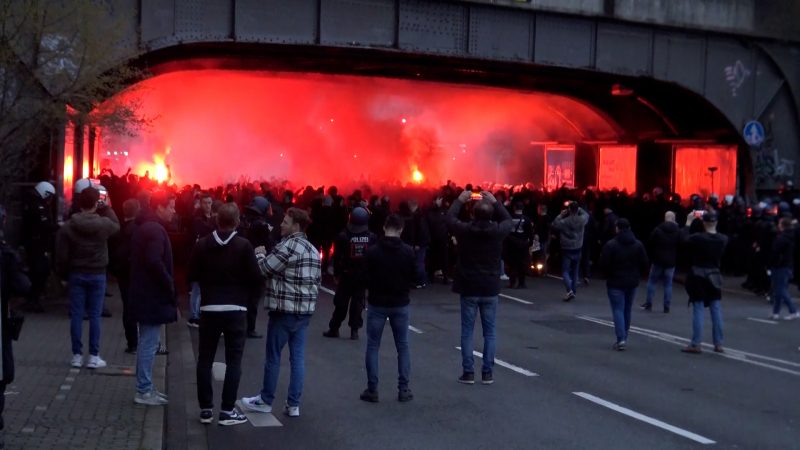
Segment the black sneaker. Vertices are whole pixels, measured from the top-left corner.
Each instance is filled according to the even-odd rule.
[[[351,332],[350,339],[353,340],[357,340],[359,339],[358,330],[356,329],[352,329]]]
[[[247,417],[235,410],[235,409],[229,413],[224,412],[220,412],[218,420],[218,424],[224,426],[241,424],[247,422]]]
[[[159,345],[157,348],[156,355],[164,356],[169,354],[169,352],[167,348],[163,343],[159,343]]]
[[[199,328],[199,319],[191,318],[187,320],[187,326],[194,328]]]
[[[613,343],[612,349],[618,351],[624,351],[626,348],[626,343],[625,341],[621,341],[614,344]]]
[[[204,424],[209,424],[213,422],[213,410],[209,409],[202,409],[200,413],[200,422]]]
[[[133,347],[129,346],[124,351],[125,353],[135,355],[137,351],[137,347]]]
[[[339,336],[339,331],[337,330],[330,329],[327,331],[323,332],[323,336],[325,337],[332,338],[338,338]]]
[[[398,395],[398,401],[403,402],[407,402],[412,400],[413,399],[413,395],[410,389],[407,388],[399,390]]]
[[[101,317],[108,318],[112,317],[112,314],[108,308],[104,307],[103,308],[101,313]]]
[[[670,307],[668,306],[664,306],[663,309],[663,313],[670,313]]]
[[[640,305],[640,309],[641,309],[645,311],[651,311],[652,309],[652,305],[648,303],[644,303]]]
[[[482,375],[482,384],[487,385],[492,384],[494,381],[492,372],[483,372]]]
[[[367,402],[375,403],[379,402],[379,398],[378,393],[377,391],[372,391],[368,389],[365,389],[360,396],[360,399]]]
[[[458,382],[464,384],[475,384],[474,373],[471,373],[465,372],[458,378]]]
[[[260,339],[264,336],[254,331],[250,331],[248,332],[247,333],[247,338],[254,339]]]

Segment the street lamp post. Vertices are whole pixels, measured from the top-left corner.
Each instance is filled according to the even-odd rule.
[[[714,184],[714,174],[718,169],[718,167],[714,166],[708,167],[708,169],[710,173],[711,181],[711,192],[709,196],[710,197],[715,193]]]

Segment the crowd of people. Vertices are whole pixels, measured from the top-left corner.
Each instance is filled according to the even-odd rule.
[[[527,186],[461,185],[451,182],[434,190],[417,187],[378,192],[366,185],[344,196],[335,186],[294,188],[287,182],[244,182],[204,189],[199,186],[169,187],[149,179],[106,172],[97,180],[82,179],[76,183],[69,215],[53,215],[55,190],[49,182],[38,183],[25,202],[22,244],[30,285],[15,292],[24,294],[28,311],[43,311],[42,298],[51,269],[69,285],[73,367],[103,368],[106,364],[100,356],[100,321],[109,273],[117,279],[123,303],[123,322],[129,353],[137,354],[135,403],[164,406],[169,398],[152,384],[152,369],[163,326],[178,320],[178,295],[185,287],[176,286],[176,272],[185,268],[188,297],[187,324],[200,330],[197,376],[201,423],[213,422],[212,366],[219,338],[224,335],[226,371],[218,423],[226,426],[247,421],[235,408],[245,340],[263,338],[255,326],[261,304],[269,311],[263,384],[257,396],[241,398],[242,408],[257,412],[272,412],[282,349],[288,345],[292,365],[285,414],[298,417],[303,387],[306,332],[324,272],[335,281],[334,310],[323,336],[336,339],[346,318],[350,339],[359,339],[359,329],[366,328],[367,386],[360,399],[378,402],[378,351],[382,331],[388,318],[398,353],[398,401],[411,401],[408,331],[410,292],[434,282],[449,283],[460,297],[462,366],[461,383],[474,384],[473,327],[480,313],[484,340],[481,383],[492,384],[495,341],[495,311],[502,282],[512,289],[526,289],[529,276],[554,272],[563,278],[565,302],[577,300],[579,286],[588,284],[596,268],[605,276],[615,329],[614,350],[625,350],[636,288],[644,278],[648,283],[642,310],[652,310],[657,285],[663,285],[663,313],[670,313],[675,268],[686,270],[686,288],[693,307],[692,340],[683,352],[701,353],[704,306],[711,311],[714,350],[722,353],[721,272],[748,276],[743,286],[772,301],[771,318],[778,319],[783,304],[790,310],[786,320],[800,317],[787,291],[800,250],[794,246],[800,202],[790,190],[769,201],[750,206],[740,197],[682,199],[659,189],[643,195],[615,191],[560,189],[548,192]],[[81,339],[83,318],[89,318],[89,357],[85,362]],[[6,341],[3,333],[4,383],[6,378]],[[11,289],[3,285],[4,310]],[[369,303],[366,324],[361,314]]]

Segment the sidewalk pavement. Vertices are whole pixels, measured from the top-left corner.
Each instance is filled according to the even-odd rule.
[[[138,405],[133,402],[135,391],[135,356],[123,353],[126,346],[122,324],[122,305],[116,283],[110,281],[107,290],[114,295],[104,299],[114,317],[101,319],[100,356],[107,361],[108,367],[96,370],[70,368],[71,351],[67,297],[43,302],[46,312],[41,314],[27,313],[20,340],[13,343],[16,369],[15,381],[6,388],[6,405],[4,413],[6,449],[135,449],[158,450],[162,448],[165,408]],[[159,390],[165,390],[166,356],[157,356],[152,379]],[[83,334],[84,353],[88,359],[88,321],[84,321]]]

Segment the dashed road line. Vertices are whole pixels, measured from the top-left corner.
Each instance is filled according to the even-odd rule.
[[[497,365],[504,367],[528,377],[536,377],[540,375],[536,373],[512,364],[495,358],[494,362]],[[483,355],[481,352],[473,351],[473,355],[483,359]],[[461,347],[457,345],[456,349],[461,351]]]
[[[716,442],[708,438],[672,425],[621,406],[584,392],[573,392],[573,394],[599,405],[633,418],[689,439],[704,445],[715,444]]]
[[[800,371],[781,366],[787,366],[793,368],[800,368],[800,363],[738,350],[726,347],[724,353],[712,353],[714,355],[790,374],[796,376],[800,376]],[[689,344],[690,340],[667,333],[638,327],[631,326],[630,331],[634,333],[642,335],[677,345],[684,346]],[[613,322],[588,316],[580,315],[576,315],[577,318],[609,327],[614,327]],[[714,348],[709,344],[703,343],[702,346],[709,350]]]
[[[237,400],[236,405],[241,412],[247,417],[250,424],[255,427],[282,427],[282,423],[271,413],[252,412],[244,409],[241,400]]]
[[[774,325],[780,324],[779,323],[779,322],[771,320],[765,319],[755,318],[751,317],[747,317],[747,320]]]
[[[524,304],[531,305],[533,304],[533,302],[522,299],[501,293],[499,296],[505,298]]]
[[[320,285],[319,289],[331,295],[335,295],[335,291]]]
[[[409,325],[409,330],[418,334],[423,334],[423,331],[413,326]]]

